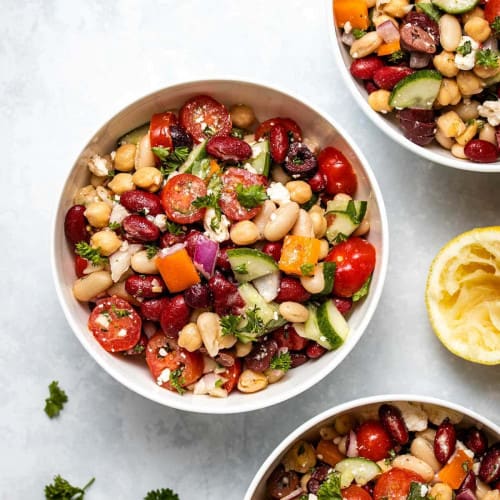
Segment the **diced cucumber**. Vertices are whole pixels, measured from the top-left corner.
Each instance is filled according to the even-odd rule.
[[[418,11],[420,11],[424,13],[429,17],[435,21],[438,22],[442,14],[438,8],[432,3],[428,2],[421,2],[417,4],[415,4],[417,12]]]
[[[442,78],[441,74],[437,71],[433,70],[420,70],[406,77],[397,83],[391,93],[389,102],[392,107],[399,109],[409,108],[428,109],[432,109],[434,103],[436,99],[440,89]]]
[[[317,318],[317,322],[320,332],[322,338],[326,338],[332,349],[336,349],[342,345],[346,338],[349,332],[349,326],[345,319],[338,310],[333,300],[327,300],[318,307],[316,314]]]
[[[309,315],[307,320],[304,324],[294,323],[293,326],[299,336],[315,341],[326,349],[331,350],[332,348],[330,344],[325,337],[322,336],[317,322],[316,308],[313,304],[308,306]]]
[[[331,294],[333,289],[334,280],[336,265],[334,262],[324,262],[318,265],[322,266],[324,281],[324,287],[322,291],[312,296],[313,300],[317,298]]]
[[[327,204],[326,215],[334,213],[335,217],[328,227],[326,233],[326,237],[330,243],[337,243],[340,239],[344,240],[354,232],[358,228],[366,213],[367,205],[367,201],[351,200],[330,200]]]
[[[192,174],[202,179],[206,179],[208,176],[211,170],[210,164],[210,160],[208,158],[204,158],[202,159],[194,162],[191,171]]]
[[[137,145],[141,138],[149,132],[149,122],[136,128],[126,134],[119,139],[118,142],[119,145],[126,144],[132,144]]]
[[[334,468],[335,471],[340,472],[341,476],[341,488],[347,488],[352,483],[353,479],[357,485],[362,486],[375,478],[382,472],[380,467],[373,461],[360,457],[356,457],[352,458],[347,458],[337,463]]]
[[[237,280],[242,283],[247,282],[274,272],[278,270],[278,265],[274,259],[268,255],[256,249],[250,248],[238,248],[229,250],[227,252],[229,262]]]
[[[444,11],[450,14],[462,14],[467,12],[473,9],[479,2],[479,0],[432,0],[432,3]]]
[[[252,158],[248,161],[258,174],[261,174],[267,176],[269,175],[270,161],[270,154],[269,141],[265,139],[264,141],[258,142],[251,146],[252,148]]]
[[[189,173],[192,171],[194,163],[202,160],[207,157],[206,150],[206,146],[208,139],[202,140],[202,142],[195,146],[193,148],[183,165],[177,170],[181,173]]]

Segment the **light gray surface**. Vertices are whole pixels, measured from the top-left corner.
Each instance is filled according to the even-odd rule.
[[[184,499],[240,499],[261,462],[286,434],[310,417],[335,404],[361,396],[387,392],[408,392],[432,395],[463,404],[500,423],[499,367],[480,367],[460,360],[446,351],[430,331],[423,301],[424,283],[432,257],[450,237],[473,227],[500,223],[500,175],[470,174],[434,165],[414,157],[373,128],[348,95],[333,64],[320,1],[287,0],[219,1],[120,2],[119,7],[104,1],[83,2],[47,1],[16,2],[3,0],[0,24],[0,127],[3,149],[0,218],[2,253],[0,384],[2,391],[0,421],[0,499],[43,499],[43,487],[57,472],[80,486],[95,475],[88,499],[141,499],[149,489],[170,486]],[[99,125],[133,99],[177,81],[222,75],[260,79],[291,89],[332,114],[356,138],[378,176],[388,209],[391,232],[391,257],[385,292],[370,327],[349,357],[332,374],[307,393],[281,405],[251,414],[215,417],[183,413],[156,405],[122,388],[91,360],[70,330],[57,301],[50,272],[49,251],[50,228],[58,192],[76,155]],[[71,399],[60,418],[51,422],[42,411],[49,381],[57,378]]]

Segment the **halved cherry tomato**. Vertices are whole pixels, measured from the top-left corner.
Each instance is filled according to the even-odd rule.
[[[153,336],[149,341],[146,348],[146,361],[152,375],[159,385],[169,390],[176,392],[176,390],[171,384],[169,380],[165,381],[160,378],[165,368],[172,372],[179,369],[180,373],[178,380],[181,386],[185,387],[194,383],[200,378],[203,372],[203,355],[198,351],[190,352],[181,348],[173,348],[169,345],[167,337],[162,333]]]
[[[99,299],[91,313],[88,322],[88,327],[96,339],[106,351],[111,352],[125,351],[134,347],[140,339],[142,323],[140,316],[127,301],[116,296]]]
[[[220,375],[228,380],[224,383],[223,387],[229,394],[236,386],[240,375],[242,370],[242,367],[240,359],[236,358],[234,364],[230,367],[228,367],[226,371]]]
[[[302,133],[301,129],[297,123],[293,120],[289,118],[276,117],[267,120],[261,123],[257,129],[255,133],[255,140],[259,140],[263,137],[269,134],[271,128],[276,125],[280,125],[284,127],[286,131],[290,133],[293,137],[294,141],[298,142],[302,142]]]
[[[241,184],[246,187],[259,184],[267,187],[267,179],[264,175],[255,174],[244,169],[232,167],[227,170],[222,176],[223,190],[219,202],[221,209],[229,219],[238,221],[251,219],[257,215],[260,210],[260,206],[249,209],[242,206],[238,200],[236,190],[237,185]]]
[[[75,255],[75,273],[79,279],[85,275],[85,273],[84,272],[89,264],[90,264],[88,260],[84,258],[79,255]]]
[[[354,484],[342,490],[342,499],[351,500],[372,500],[371,495],[365,490],[361,487]]]
[[[180,174],[171,178],[164,187],[161,194],[161,203],[169,219],[180,224],[189,224],[201,220],[205,213],[205,208],[195,208],[192,204],[195,199],[207,195],[207,190],[205,184],[202,179],[191,174]]]
[[[333,147],[327,147],[322,150],[318,156],[318,162],[319,172],[323,174],[326,180],[326,193],[333,195],[343,193],[353,196],[357,188],[357,176],[351,164],[341,151]]]
[[[182,107],[179,113],[180,124],[186,129],[197,142],[201,142],[208,137],[229,135],[232,128],[232,122],[226,107],[211,97],[206,95],[199,95],[188,100]]]
[[[359,456],[375,461],[381,460],[387,457],[393,446],[391,439],[389,435],[380,422],[373,420],[368,420],[359,426],[356,432],[356,437]]]
[[[406,500],[412,482],[424,483],[423,479],[417,474],[408,470],[396,468],[394,468],[381,475],[376,484],[374,489],[373,496],[374,500]]]
[[[345,297],[350,297],[360,289],[371,275],[374,269],[376,261],[376,249],[367,241],[358,237],[353,237],[335,246],[324,260],[328,262],[335,262],[336,266],[333,293],[338,296]]]
[[[500,0],[488,0],[486,3],[484,12],[485,18],[490,24],[494,22],[495,18],[500,15]]]
[[[155,114],[151,117],[149,135],[150,133],[150,142],[152,147],[161,147],[172,148],[173,145],[170,130],[170,126],[177,124],[177,118],[175,114],[171,112],[165,112],[163,113]]]

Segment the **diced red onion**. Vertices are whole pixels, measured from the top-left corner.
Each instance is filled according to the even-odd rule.
[[[168,247],[166,247],[162,249],[157,253],[161,257],[165,257],[176,253],[186,246],[186,244],[184,243],[178,243]]]
[[[484,43],[483,41],[482,48],[483,50],[489,49],[493,51],[497,51],[498,49],[498,41],[495,36],[490,36]]]
[[[348,33],[344,32],[341,37],[341,39],[344,44],[351,47],[355,40],[355,38],[352,32]]]
[[[389,20],[384,22],[377,26],[376,30],[378,35],[383,39],[385,43],[391,43],[395,41],[400,39],[400,33],[399,31],[392,22]]]
[[[278,294],[280,283],[280,275],[279,270],[270,274],[261,277],[254,280],[253,283],[259,294],[263,297],[266,302],[270,302],[276,298]]]
[[[348,446],[346,451],[346,455],[351,458],[353,457],[357,457],[358,455],[357,438],[355,432],[351,430],[348,437]]]
[[[469,489],[465,489],[461,491],[456,495],[455,499],[458,500],[476,500],[476,495]]]
[[[197,270],[201,272],[204,277],[208,279],[212,276],[214,271],[219,248],[219,244],[211,240],[204,235],[197,238],[194,254],[193,262]]]
[[[299,497],[303,492],[302,488],[300,487],[295,490],[291,492],[291,493],[284,497],[282,497],[282,500],[292,500]]]
[[[409,65],[412,69],[413,68],[417,69],[426,67],[429,63],[431,58],[431,55],[426,53],[418,52],[411,52],[410,60]]]

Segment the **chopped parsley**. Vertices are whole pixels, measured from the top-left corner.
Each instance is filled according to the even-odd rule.
[[[333,242],[334,244],[338,244],[343,242],[347,240],[348,238],[348,236],[343,233],[338,233],[338,235],[334,238]]]
[[[427,489],[428,490],[426,486],[422,484],[418,482],[411,482],[410,489],[409,494],[408,492],[407,500],[431,500],[430,496],[426,494],[422,495],[422,487],[424,486],[427,493]]]
[[[113,303],[111,306],[112,313],[113,312],[114,313],[116,317],[120,318],[127,317],[131,315],[131,311],[127,309],[121,309],[117,308]]]
[[[478,50],[476,53],[476,64],[483,67],[488,68],[494,69],[499,67],[499,58],[498,53],[489,49],[485,49],[483,50]]]
[[[204,129],[203,132],[204,135],[209,138],[215,135],[216,131],[215,129],[207,125]]]
[[[357,40],[361,38],[367,33],[365,30],[357,28],[353,28],[352,31],[352,33],[355,39]]]
[[[247,309],[243,316],[233,315],[227,315],[222,317],[220,321],[222,335],[234,335],[241,341],[245,343],[254,340],[262,335],[266,332],[267,326],[257,312],[260,310],[256,306],[252,309]]]
[[[64,390],[60,388],[57,381],[52,381],[49,386],[49,397],[45,399],[45,406],[44,410],[49,417],[49,418],[53,418],[59,415],[60,411],[63,409],[64,405],[68,400],[68,398]]]
[[[248,274],[248,271],[246,263],[242,263],[234,268],[234,270],[236,273],[243,274]]]
[[[54,477],[53,484],[46,485],[44,491],[46,500],[80,500],[84,499],[86,490],[95,482],[95,478],[93,478],[82,488],[73,486],[66,480],[59,475]]]
[[[370,276],[359,290],[353,294],[352,298],[353,302],[356,302],[368,294],[372,277],[373,276]]]
[[[148,259],[150,260],[158,254],[159,248],[155,245],[146,245],[145,250],[146,248],[146,254]]]
[[[114,170],[110,170],[109,172],[108,170],[107,177],[109,179],[113,179],[116,174],[116,171]]]
[[[163,175],[168,175],[174,171],[184,163],[189,155],[190,151],[188,147],[185,146],[177,147],[173,149],[166,147],[159,146],[157,147],[152,147],[153,152],[161,161],[161,165],[160,169]]]
[[[108,226],[111,230],[115,231],[121,229],[121,224],[117,222],[110,222]]]
[[[285,372],[291,368],[291,356],[289,352],[284,352],[277,355],[273,356],[270,366],[271,369],[281,370]]]
[[[296,165],[302,165],[304,164],[304,160],[298,156],[296,156],[292,161],[293,164]]]
[[[456,49],[457,53],[462,54],[460,55],[465,56],[471,53],[472,51],[472,46],[470,40],[466,40],[463,45],[460,46]]]
[[[403,51],[402,50],[398,50],[394,52],[389,56],[389,61],[393,63],[396,63],[402,61],[405,57],[405,55]]]
[[[332,472],[328,474],[328,475],[326,480],[322,483],[317,493],[318,500],[342,500],[342,495],[340,485],[340,474],[337,472]]]
[[[242,320],[241,316],[229,314],[225,316],[221,317],[220,322],[222,335],[230,335],[235,334],[237,330],[239,325]]]
[[[220,388],[224,385],[224,381],[220,378],[215,381],[215,386],[216,388]]]
[[[174,222],[167,220],[166,223],[166,229],[168,233],[175,235],[182,235],[186,232],[185,231],[182,226]]]
[[[493,21],[490,25],[492,29],[493,33],[497,38],[500,37],[500,16],[496,16]]]
[[[198,208],[211,208],[215,210],[215,215],[210,222],[210,226],[213,231],[217,231],[219,229],[222,218],[222,212],[219,203],[221,187],[217,185],[210,189],[210,185],[211,180],[209,183],[208,188],[211,192],[205,196],[197,197],[192,203],[193,207]]]
[[[182,376],[183,372],[183,368],[177,368],[177,369],[170,372],[169,379],[170,384],[178,393],[182,395],[186,391],[183,386],[185,382],[184,378]]]
[[[237,138],[241,140],[243,139],[245,134],[245,130],[241,128],[237,127],[233,127],[230,134],[233,137]]]
[[[161,489],[149,491],[144,498],[144,500],[179,500],[179,496],[175,493],[169,488],[161,488]]]
[[[304,276],[310,276],[314,270],[314,264],[310,263],[305,263],[300,266],[301,274]]]
[[[75,248],[75,252],[80,256],[90,261],[94,265],[96,266],[104,264],[107,262],[107,258],[101,255],[100,248],[95,248],[91,247],[88,243],[82,241],[76,244]]]
[[[264,187],[259,184],[253,185],[246,187],[239,183],[236,187],[237,198],[240,204],[245,208],[250,209],[256,207],[260,205],[269,198]]]

